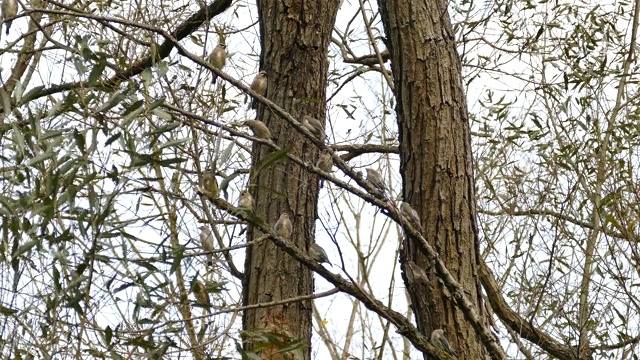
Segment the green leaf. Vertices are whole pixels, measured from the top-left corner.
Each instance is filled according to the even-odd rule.
[[[105,146],[109,146],[111,144],[122,136],[122,134],[119,130],[118,132],[107,139],[105,143]]]
[[[39,96],[41,92],[45,87],[46,86],[36,86],[28,91],[27,93],[23,95],[19,102],[20,105],[28,103],[30,101],[35,98]]]
[[[139,116],[145,109],[145,108],[141,106],[140,106],[136,108],[134,109],[136,110],[124,112],[128,113],[123,119],[123,125],[128,125],[132,119],[133,119]],[[142,104],[142,102],[140,101],[136,103]]]
[[[106,66],[106,59],[101,57],[97,64],[93,67],[89,75],[89,81],[88,79],[89,86],[94,86],[99,79],[103,73]]]
[[[219,186],[219,189],[225,193],[226,194],[230,183],[232,180],[241,175],[241,173],[239,172],[235,172],[230,175],[225,177],[224,177],[222,181]]]
[[[230,142],[226,149],[223,152],[220,156],[220,158],[218,162],[219,165],[224,165],[228,162],[231,157],[233,153],[233,149],[235,145],[235,143],[234,142]]]
[[[153,272],[157,272],[160,270],[149,262],[141,260],[132,260],[132,262],[144,268]]]
[[[186,138],[184,139],[179,139],[171,141],[170,141],[160,144],[156,151],[163,150],[161,149],[167,148],[176,147],[185,143],[189,141],[191,139]]]
[[[12,126],[14,141],[17,147],[17,151],[20,155],[24,156],[26,147],[26,143],[21,130],[17,127],[16,123],[12,123]]]
[[[79,57],[75,57],[73,61],[75,67],[77,71],[80,75],[84,75],[86,72],[86,68],[83,62]]]
[[[280,150],[273,152],[269,154],[255,167],[255,171],[252,175],[254,180],[261,171],[266,168],[272,165],[281,159],[286,158],[287,153],[291,150],[292,146],[288,146]]]
[[[38,164],[54,157],[55,153],[54,154],[53,148],[49,148],[43,153],[39,154],[35,156],[29,161],[29,165],[32,166]]]
[[[155,114],[155,115],[166,121],[171,121],[173,120],[172,115],[159,108],[156,108],[151,111]]]
[[[146,68],[140,75],[144,82],[148,84],[153,80],[153,74],[151,69],[150,68]]]
[[[106,344],[107,346],[111,344],[113,333],[112,329],[107,324],[107,326],[104,331],[105,335]]]
[[[150,132],[145,133],[144,132],[143,137],[147,137],[168,132],[182,125],[180,122],[171,122],[173,123],[168,123]]]
[[[18,311],[18,310],[3,306],[4,305],[0,305],[0,314],[4,315],[9,316],[16,314]]]
[[[37,241],[33,240],[21,245],[18,247],[13,255],[13,257],[18,257],[23,254],[27,252],[37,245]]]
[[[173,274],[179,267],[182,260],[184,256],[182,247],[173,251],[174,257],[173,263],[171,265],[170,270],[170,274]]]
[[[125,90],[121,90],[113,94],[108,101],[103,104],[97,109],[94,111],[97,113],[108,111],[117,105],[125,99],[126,99],[126,95],[127,91],[125,88]]]

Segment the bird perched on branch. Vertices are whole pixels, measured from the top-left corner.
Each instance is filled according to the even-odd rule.
[[[201,246],[204,252],[207,252],[206,257],[207,255],[207,265],[212,266],[213,264],[213,256],[211,252],[214,250],[213,243],[213,237],[211,232],[208,226],[202,226],[198,229],[200,229],[200,236],[199,234]]]
[[[282,213],[277,221],[274,225],[273,229],[277,236],[288,240],[292,233],[292,224],[289,217],[289,214],[285,212],[286,213]]]
[[[328,258],[328,257],[324,249],[316,243],[315,242],[310,245],[308,252],[310,258],[314,261],[320,263],[327,263],[331,265],[332,265]]]
[[[331,155],[328,150],[324,150],[319,156],[316,166],[317,167],[321,170],[325,172],[330,173],[332,170],[333,164],[333,160]]]
[[[255,76],[250,86],[251,90],[252,90],[262,96],[266,94],[268,84],[268,80],[266,71],[262,70]],[[257,107],[257,103],[254,98],[252,101],[251,108],[256,109]]]
[[[409,203],[402,201],[400,205],[400,210],[403,215],[408,218],[409,221],[420,227],[420,219],[419,215],[415,209],[413,209]]]
[[[1,6],[2,18],[5,24],[6,30],[6,35],[8,35],[13,20],[6,20],[12,18],[16,16],[18,11],[18,4],[17,0],[3,0]]]
[[[430,338],[430,342],[436,346],[441,348],[453,356],[457,357],[458,355],[457,351],[454,350],[449,343],[445,335],[445,331],[442,329],[437,329],[432,332]]]
[[[197,303],[203,306],[207,306],[207,307],[211,305],[209,297],[207,292],[204,286],[200,281],[196,279],[192,284],[192,293],[193,293]]]
[[[243,126],[248,126],[252,131],[255,137],[267,140],[271,140],[271,135],[269,130],[265,124],[262,121],[258,120],[247,120],[243,122]]]
[[[255,203],[253,198],[251,194],[250,194],[248,190],[243,190],[240,195],[239,203],[239,207],[244,210],[251,212],[253,212],[255,207]]]
[[[383,178],[379,172],[373,169],[369,168],[366,169],[367,173],[367,180],[378,190],[384,195],[388,189],[385,183]]]
[[[209,56],[208,61],[211,66],[219,70],[222,70],[226,63],[227,55],[226,50],[226,46],[223,42],[218,43]],[[212,84],[215,84],[218,76],[215,72],[212,72]]]
[[[214,171],[208,169],[203,172],[202,178],[202,186],[205,191],[209,196],[214,198],[218,196],[219,190],[218,184],[216,179]]]
[[[324,129],[320,121],[310,116],[305,114],[302,119],[301,125],[304,127],[321,140],[323,140],[324,136]]]
[[[408,281],[410,285],[417,284],[422,284],[428,286],[430,283],[429,279],[425,271],[412,261],[406,261],[405,273]]]

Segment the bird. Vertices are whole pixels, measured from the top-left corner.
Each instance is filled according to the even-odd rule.
[[[282,213],[276,223],[274,224],[273,229],[277,236],[281,237],[285,239],[289,239],[292,233],[292,224],[289,217],[289,214],[285,212],[286,213]]]
[[[200,236],[199,234],[202,250],[208,254],[206,254],[207,258],[207,265],[212,266],[213,264],[213,254],[211,253],[214,249],[213,244],[213,237],[211,232],[208,226],[202,226],[198,229],[200,229]]]
[[[319,156],[316,166],[317,167],[321,170],[325,172],[330,173],[332,169],[333,165],[333,160],[331,155],[328,150],[324,150]]]
[[[211,305],[209,297],[204,286],[200,281],[196,279],[192,284],[192,292],[194,295],[198,304],[205,306],[209,306]]]
[[[415,209],[413,209],[409,203],[402,201],[400,205],[400,210],[403,215],[407,217],[409,221],[414,222],[418,225],[420,225],[420,219],[419,215]]]
[[[254,199],[248,190],[244,190],[240,193],[239,206],[240,208],[247,211],[252,212],[254,211],[255,205]]]
[[[383,196],[385,193],[388,189],[385,183],[383,178],[378,171],[375,170],[370,168],[366,168],[367,174],[367,180],[377,189],[382,192]]]
[[[267,74],[265,70],[261,70],[254,78],[250,86],[251,90],[252,90],[262,96],[266,94],[268,84],[267,79]],[[257,102],[252,101],[251,108],[256,109],[257,107]]]
[[[258,120],[247,120],[243,122],[243,126],[248,126],[252,131],[255,137],[267,140],[271,140],[271,135],[269,130],[265,124],[262,121]]]
[[[410,260],[406,262],[405,273],[407,277],[408,282],[412,285],[417,283],[422,284],[428,286],[430,283],[429,279],[425,271],[421,268],[414,262]]]
[[[310,245],[308,252],[309,255],[312,260],[319,263],[328,263],[332,265],[328,258],[328,257],[324,249],[316,243],[315,242]]]
[[[210,170],[205,170],[202,176],[202,186],[205,191],[212,197],[217,197],[219,192],[218,184],[215,175],[214,171]]]
[[[16,16],[18,11],[18,4],[17,0],[3,0],[1,6],[2,18],[5,23],[6,29],[6,35],[8,35],[13,19],[7,20]]]
[[[459,353],[453,349],[446,338],[444,329],[437,329],[432,332],[430,338],[430,342],[436,346],[440,347],[450,354],[457,357]]]
[[[311,132],[314,135],[318,137],[318,139],[322,140],[324,136],[324,129],[320,121],[310,116],[305,114],[302,119],[301,125]]]
[[[219,70],[221,70],[225,66],[227,57],[226,49],[226,45],[220,41],[215,47],[209,56],[208,61],[211,66]],[[212,84],[215,84],[218,76],[215,72],[212,72]]]

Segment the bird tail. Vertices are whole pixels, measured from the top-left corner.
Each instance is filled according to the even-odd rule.
[[[207,254],[207,265],[209,266],[213,266],[214,262],[213,263],[213,258],[212,254]]]
[[[7,20],[5,24],[6,28],[6,35],[9,35],[10,28],[12,23],[12,20],[8,21]]]
[[[216,83],[218,76],[216,73],[212,72],[212,78],[211,83],[214,84]]]

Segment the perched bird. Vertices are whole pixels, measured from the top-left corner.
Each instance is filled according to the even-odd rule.
[[[8,35],[13,20],[6,20],[16,16],[18,11],[18,4],[17,0],[3,0],[1,6],[2,18],[5,23],[6,29],[6,34]]]
[[[310,245],[308,252],[309,257],[310,256],[313,261],[320,263],[328,263],[332,265],[330,261],[329,262],[328,257],[324,249],[316,243],[315,242]]]
[[[258,120],[247,120],[243,122],[243,126],[248,126],[252,131],[255,137],[261,138],[262,139],[269,140],[271,139],[271,135],[269,130],[265,124],[262,121]]]
[[[385,193],[388,189],[385,183],[383,178],[379,172],[373,169],[369,168],[366,169],[367,173],[367,180],[384,195]]]
[[[316,167],[325,172],[330,173],[332,169],[333,165],[333,160],[328,150],[324,150],[319,156],[318,160],[316,164]]]
[[[207,192],[209,196],[217,197],[219,192],[218,184],[216,179],[215,174],[212,170],[205,170],[202,176],[202,185],[203,189]]]
[[[430,283],[429,279],[425,271],[412,261],[408,261],[404,264],[406,265],[405,269],[405,273],[407,277],[408,282],[412,285],[417,283],[422,284],[428,286]]]
[[[430,342],[434,345],[443,349],[450,354],[457,357],[459,353],[452,348],[445,336],[445,331],[441,329],[437,329],[432,332],[430,338]]]
[[[310,116],[305,114],[302,119],[301,125],[304,127],[321,140],[324,138],[324,129],[320,121]]]
[[[218,43],[209,56],[208,61],[211,66],[219,70],[221,70],[225,66],[227,57],[226,49],[226,45],[223,43]],[[215,84],[218,76],[216,73],[212,72],[212,84]]]
[[[240,195],[239,203],[239,207],[246,211],[253,212],[255,207],[255,203],[253,198],[251,194],[250,194],[248,190],[243,190]]]
[[[277,236],[281,237],[285,239],[289,239],[292,233],[292,224],[289,217],[288,213],[284,212],[286,213],[282,213],[277,221],[274,225],[273,229]]]
[[[403,215],[407,217],[409,221],[414,222],[418,225],[420,225],[420,219],[419,215],[415,209],[413,209],[409,203],[403,201],[400,205],[400,210]]]
[[[262,96],[266,94],[268,82],[267,81],[267,75],[266,71],[262,70],[256,75],[251,84],[250,88],[257,93]],[[251,108],[257,108],[257,103],[254,101],[252,101]]]
[[[212,234],[208,226],[202,226],[198,229],[200,229],[200,233],[199,237],[200,237],[201,246],[204,252],[208,252],[207,257],[207,265],[212,266],[213,264],[213,254],[211,253],[214,249],[213,244],[213,239]]]
[[[200,281],[196,279],[192,284],[192,293],[193,293],[196,300],[199,305],[207,306],[211,305],[209,297],[204,286]]]

